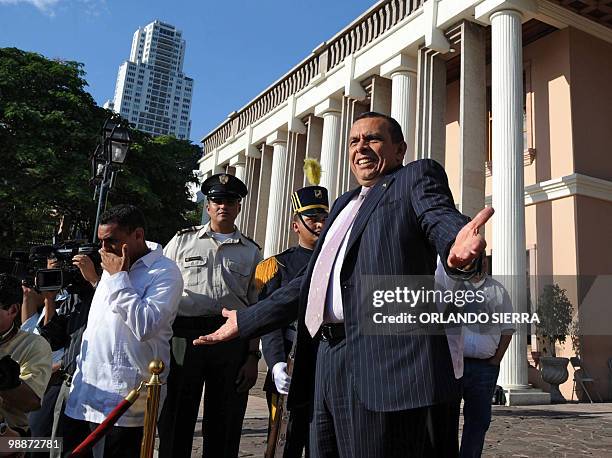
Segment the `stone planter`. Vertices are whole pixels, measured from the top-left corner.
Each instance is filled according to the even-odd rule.
[[[540,358],[542,379],[551,386],[550,395],[551,393],[551,403],[563,403],[567,402],[561,393],[559,387],[559,385],[567,381],[569,375],[568,373],[567,366],[569,362],[569,358],[559,357],[552,357],[544,356]]]

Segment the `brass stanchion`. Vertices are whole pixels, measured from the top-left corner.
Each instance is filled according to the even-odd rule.
[[[162,383],[160,381],[159,375],[164,371],[164,363],[160,360],[153,360],[149,365],[149,370],[152,375],[149,381],[146,385],[148,394],[146,404],[144,430],[141,448],[140,458],[152,458],[153,454],[157,420]]]

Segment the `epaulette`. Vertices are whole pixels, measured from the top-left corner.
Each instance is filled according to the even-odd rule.
[[[279,264],[275,256],[272,256],[262,261],[257,265],[255,273],[255,286],[258,293],[262,289],[264,285],[274,277],[278,271],[278,266]]]
[[[194,232],[198,231],[202,226],[190,226],[192,227],[185,228],[178,231],[177,231],[176,235],[182,235],[187,233]]]
[[[250,241],[260,250],[261,250],[261,247],[256,241],[244,234],[242,234],[243,237]]]

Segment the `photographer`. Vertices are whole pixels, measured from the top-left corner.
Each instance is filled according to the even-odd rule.
[[[23,295],[21,283],[18,279],[6,274],[0,274],[0,430],[0,435],[20,436],[24,437],[31,435],[26,413],[40,408],[41,400],[47,386],[51,372],[51,350],[48,343],[42,337],[19,330],[17,322]]]
[[[183,289],[182,277],[176,263],[164,256],[160,245],[145,240],[145,217],[139,209],[131,205],[119,205],[108,210],[101,215],[97,234],[102,246],[100,252],[104,271],[92,301],[87,327],[83,335],[80,353],[76,361],[76,368],[66,408],[62,418],[64,422],[64,451],[68,452],[81,443],[140,382],[149,378],[149,362],[159,358],[169,367],[172,326]],[[120,418],[93,450],[94,456],[121,457],[132,458],[139,455],[143,432],[146,397],[142,395]],[[165,396],[165,387],[162,387],[161,405]],[[161,378],[165,383],[165,373]]]
[[[38,437],[62,436],[62,426],[59,421],[75,367],[75,361],[80,349],[81,339],[86,326],[90,306],[94,291],[94,286],[99,280],[98,271],[94,262],[87,254],[77,254],[72,259],[73,265],[79,268],[82,278],[77,280],[76,285],[71,285],[59,292],[54,291],[41,293],[44,308],[36,332],[43,336],[49,343],[54,353],[53,373],[43,399],[41,409],[30,414],[29,418],[32,434]],[[59,263],[56,259],[50,258],[47,268],[59,268]],[[57,365],[55,355],[62,352],[62,356]]]

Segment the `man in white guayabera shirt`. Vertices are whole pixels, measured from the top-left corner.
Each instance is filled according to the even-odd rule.
[[[80,354],[64,416],[64,450],[71,450],[96,428],[125,396],[142,381],[149,378],[148,364],[155,359],[161,359],[167,369],[170,365],[170,341],[172,328],[183,286],[181,274],[176,264],[162,254],[161,245],[145,241],[145,221],[142,212],[133,205],[120,205],[110,209],[101,216],[98,237],[102,245],[101,253],[103,272],[92,301],[87,327],[83,335]],[[119,419],[114,427],[94,449],[94,456],[119,457],[134,457],[139,455],[144,423],[145,396],[141,396]],[[166,390],[162,390],[162,404]]]
[[[488,260],[484,257],[481,271],[468,281],[456,281],[448,277],[440,260],[435,274],[436,282],[442,289],[473,293],[470,298],[457,305],[463,313],[481,316],[477,322],[447,328],[447,337],[456,378],[462,378],[463,415],[464,419],[459,458],[481,457],[485,437],[491,421],[491,401],[496,385],[502,359],[516,330],[516,324],[511,322],[500,322],[499,318],[495,319],[496,314],[511,314],[513,310],[512,302],[505,288],[499,281],[488,275]]]

